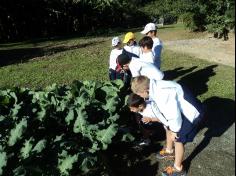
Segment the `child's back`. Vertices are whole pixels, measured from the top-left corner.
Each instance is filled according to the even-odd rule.
[[[148,23],[145,27],[143,31],[141,31],[141,33],[152,38],[153,42],[152,53],[153,51],[154,57],[154,65],[156,65],[158,69],[160,69],[161,63],[161,53],[163,46],[162,42],[161,41],[157,36],[157,29],[155,24],[153,23]]]
[[[140,48],[139,47],[136,43],[132,45],[126,45],[125,44],[124,49],[126,51],[126,55],[128,51],[128,56],[130,52],[130,56],[133,57],[139,57],[140,55]]]
[[[130,57],[139,57],[140,55],[140,48],[135,40],[135,36],[134,33],[130,32],[128,32],[128,34],[127,32],[123,41],[124,45],[125,43],[124,49],[124,53],[128,55]]]
[[[121,54],[123,50],[121,46],[121,39],[120,41],[119,37],[114,37],[112,40],[112,46],[113,48],[110,54],[109,61],[109,78],[110,80],[114,80],[116,79],[116,75],[117,61],[117,57]]]
[[[122,54],[123,49],[116,48],[112,49],[112,50],[110,54],[109,65],[109,69],[117,70],[116,69],[117,65],[117,61],[116,61],[118,56],[121,54]]]
[[[139,42],[139,45],[141,49],[142,53],[140,54],[140,58],[142,61],[154,64],[154,53],[152,52],[153,42],[152,38],[148,36],[143,37]]]

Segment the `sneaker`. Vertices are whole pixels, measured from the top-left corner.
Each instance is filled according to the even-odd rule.
[[[139,141],[134,143],[134,144],[132,148],[137,151],[142,151],[145,147],[150,145],[151,144],[151,140],[149,139],[143,139]]]
[[[151,140],[149,139],[143,139],[137,143],[139,144],[137,145],[142,146],[149,146],[151,144]]]
[[[180,171],[178,170],[173,166],[170,166],[166,167],[162,173],[162,176],[187,176],[187,174],[185,170]]]
[[[165,148],[163,148],[156,156],[157,159],[168,159],[173,160],[175,158],[174,153],[175,152],[169,153],[167,152]]]

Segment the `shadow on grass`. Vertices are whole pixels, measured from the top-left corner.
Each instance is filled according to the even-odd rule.
[[[202,124],[201,128],[207,128],[207,130],[204,135],[203,139],[194,150],[186,159],[184,162],[184,165],[187,171],[189,170],[191,163],[192,160],[201,152],[207,147],[213,137],[219,137],[225,133],[235,122],[235,101],[228,99],[217,97],[212,97],[202,102],[206,105],[207,109],[207,113],[206,111],[204,122]]]
[[[218,97],[214,96],[205,100],[203,103],[206,108],[206,112],[204,120],[202,123],[201,128],[207,128],[204,138],[184,162],[184,166],[185,166],[187,171],[189,170],[192,160],[203,150],[207,147],[213,137],[219,137],[225,133],[235,122],[235,101],[228,99]],[[208,87],[207,82],[209,81],[210,77],[216,74],[213,70],[219,65],[211,65],[205,68],[188,74],[182,77],[178,82],[182,85],[187,86],[192,92],[196,96],[203,94],[208,91]],[[184,70],[181,67],[176,69],[169,72],[169,78],[172,79],[176,78],[190,71],[195,69],[194,67]]]
[[[207,81],[208,82],[210,78],[216,74],[214,70],[218,65],[211,65],[205,68],[191,73],[182,77],[181,78],[178,82],[180,84],[189,88],[195,97],[196,96],[201,95],[208,91]],[[193,67],[188,70],[189,72],[195,68]],[[179,73],[180,72],[176,73],[179,74]]]
[[[204,138],[198,145],[194,150],[186,159],[184,162],[184,165],[187,171],[188,171],[191,165],[192,160],[207,147],[213,137],[219,137],[223,135],[235,122],[235,101],[230,99],[222,98],[215,96],[205,100],[203,103],[205,105],[206,109],[205,117],[203,121],[199,130],[203,128],[208,128],[204,135]],[[207,84],[210,78],[216,74],[214,70],[218,65],[211,65],[199,70],[193,72],[193,70],[197,68],[196,66],[188,69],[181,67],[171,70],[165,72],[165,80],[172,80],[180,77],[178,83],[189,88],[195,96],[202,95],[208,91],[208,86]]]
[[[64,44],[56,46],[39,47],[31,48],[24,48],[12,49],[8,49],[0,50],[0,67],[9,65],[14,64],[23,63],[28,61],[29,60],[34,58],[48,56],[65,51],[77,49],[86,47],[90,45],[93,45],[105,42],[106,41],[92,41],[94,42],[81,43],[83,44],[68,45]]]
[[[195,96],[197,96],[207,92],[208,88],[207,83],[208,82],[210,77],[215,75],[214,68],[215,68],[219,65],[211,65],[207,67],[193,72],[197,67],[198,66],[194,66],[190,68],[184,69],[184,67],[179,67],[172,70],[170,70],[164,71],[164,80],[172,80],[176,79],[180,77],[178,83],[185,86],[189,88]]]
[[[179,67],[172,70],[170,70],[164,71],[164,80],[173,80],[179,77],[188,73],[191,73],[195,68],[196,70],[197,66],[193,66],[193,67],[186,69],[183,68],[185,67]]]

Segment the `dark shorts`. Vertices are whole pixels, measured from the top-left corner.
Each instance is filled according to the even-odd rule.
[[[192,142],[198,131],[198,128],[204,116],[205,109],[200,101],[195,97],[192,94],[186,87],[182,86],[182,87],[184,91],[184,99],[188,101],[190,103],[199,111],[200,115],[195,119],[193,123],[191,123],[182,113],[182,125],[180,130],[178,133],[178,137],[177,142],[185,143],[190,142]]]
[[[109,78],[111,81],[114,80],[120,79],[125,83],[123,84],[127,87],[130,87],[131,79],[132,79],[132,75],[130,71],[128,70],[126,71],[122,70],[118,71],[111,69],[109,69]]]
[[[192,124],[183,114],[182,117],[182,125],[180,131],[178,133],[178,137],[177,142],[180,142],[184,144],[188,142],[192,142],[198,131],[198,128],[200,123],[203,116],[200,114],[201,115],[197,118],[196,118],[194,122]]]
[[[109,78],[112,82],[112,80],[116,80],[116,71],[112,69],[109,69]]]

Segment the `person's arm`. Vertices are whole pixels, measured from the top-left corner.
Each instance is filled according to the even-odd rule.
[[[174,82],[170,81],[161,81],[159,82],[151,79],[150,84],[149,93],[149,97],[151,97],[154,103],[152,105],[153,109],[157,111],[158,110],[161,114],[160,119],[164,125],[174,132],[179,132],[180,129],[182,124],[181,108],[180,107],[177,98],[176,86]],[[158,85],[157,87],[157,83],[159,83]]]
[[[162,80],[164,77],[164,73],[157,68],[155,66],[155,71],[153,71],[153,78],[156,80]]]
[[[157,45],[155,46],[153,51],[154,51],[155,58],[156,58],[160,59],[161,57],[162,46],[163,47],[160,43],[159,45]]]
[[[143,116],[142,120],[144,123],[157,122],[161,123],[159,119],[158,118],[144,117]]]
[[[181,110],[178,102],[177,97],[175,90],[176,89],[172,89],[169,91],[168,98],[168,99],[165,106],[169,108],[166,108],[164,113],[163,113],[168,122],[166,123],[169,125],[167,125],[171,131],[177,133],[181,129],[182,123],[182,119]]]
[[[141,75],[140,72],[141,68],[141,64],[135,59],[133,57],[129,65],[129,68],[132,75],[132,77],[136,77]]]

